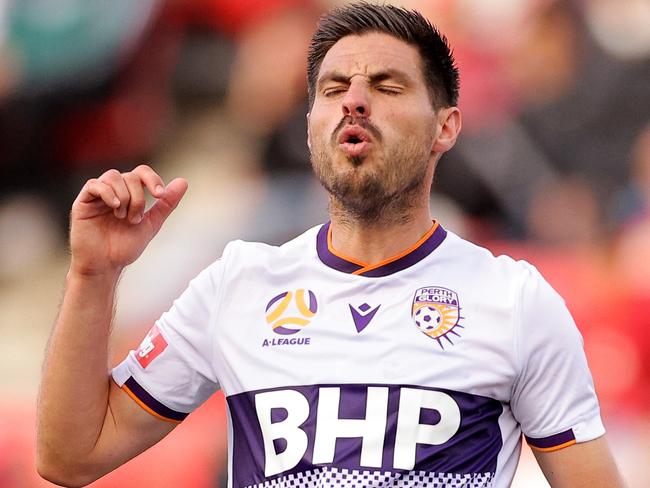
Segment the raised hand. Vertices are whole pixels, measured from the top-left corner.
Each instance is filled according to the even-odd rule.
[[[150,166],[142,165],[129,172],[121,173],[116,170],[109,170],[98,178],[87,181],[73,204],[71,214],[70,241],[72,257],[71,262],[71,271],[86,275],[95,275],[120,272],[123,268],[137,259],[171,213],[176,207],[187,190],[187,181],[181,178],[174,179],[165,187],[161,178]],[[145,211],[145,189],[157,200],[149,210]]]

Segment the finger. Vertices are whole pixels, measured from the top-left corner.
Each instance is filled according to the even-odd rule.
[[[130,200],[128,208],[128,221],[135,224],[141,223],[144,210],[146,204],[143,186],[143,182],[139,176],[132,172],[130,173],[124,173],[123,178],[126,186],[130,194]]]
[[[164,190],[162,197],[156,201],[156,202],[146,214],[146,218],[150,220],[154,234],[156,234],[166,219],[177,206],[184,195],[188,187],[188,182],[182,178],[176,178],[170,182]]]
[[[118,208],[120,205],[120,201],[112,187],[96,179],[90,179],[85,184],[76,200],[81,203],[89,203],[100,200],[107,206],[114,209]]]
[[[139,177],[149,192],[156,198],[160,198],[164,192],[165,186],[161,177],[150,167],[146,165],[140,165],[131,172]]]
[[[126,217],[130,199],[130,193],[127,187],[122,174],[118,171],[114,169],[111,169],[100,176],[99,181],[100,181],[108,185],[112,188],[120,202],[119,207],[114,210],[114,213],[117,218],[122,219]]]

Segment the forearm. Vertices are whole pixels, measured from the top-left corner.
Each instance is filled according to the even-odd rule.
[[[557,451],[545,452],[532,450],[545,476],[553,488],[622,488],[626,486],[620,474],[610,450],[605,435],[594,440],[576,444]]]
[[[88,180],[73,203],[70,216],[70,245],[72,260],[62,305],[47,348],[39,396],[37,438],[37,467],[40,475],[51,481],[76,486],[90,482],[134,456],[166,435],[172,429],[143,411],[108,379],[108,347],[116,287],[122,269],[136,260],[180,201],[187,189],[187,182],[179,177],[165,187],[161,178],[149,166],[141,165],[132,171],[123,173],[110,169],[97,179]],[[145,187],[156,200],[152,207],[145,211]]]
[[[109,386],[108,367],[108,342],[114,306],[114,299],[119,273],[99,276],[85,276],[69,271],[63,302],[49,342],[44,366],[38,406],[38,448],[39,466],[56,464],[83,463],[90,455],[99,437],[107,411]]]

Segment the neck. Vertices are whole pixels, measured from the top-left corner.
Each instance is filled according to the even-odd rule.
[[[389,218],[381,219],[368,223],[353,219],[347,214],[336,208],[333,203],[330,204],[331,222],[330,226],[332,239],[331,243],[334,250],[341,254],[370,265],[383,261],[397,255],[413,246],[430,230],[433,224],[428,205],[428,198],[427,205],[411,208],[409,214],[398,216],[393,215]]]

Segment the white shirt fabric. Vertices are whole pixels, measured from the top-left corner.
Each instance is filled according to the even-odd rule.
[[[144,408],[160,418],[179,422],[221,387],[228,403],[229,447],[229,486],[242,487],[382,486],[505,487],[511,484],[519,456],[522,432],[533,449],[553,450],[604,435],[598,404],[579,333],[562,299],[529,263],[494,255],[435,224],[412,250],[372,267],[337,254],[330,245],[329,223],[312,229],[280,247],[235,241],[226,246],[223,257],[201,272],[156,324],[140,346],[112,371],[114,380]]]

